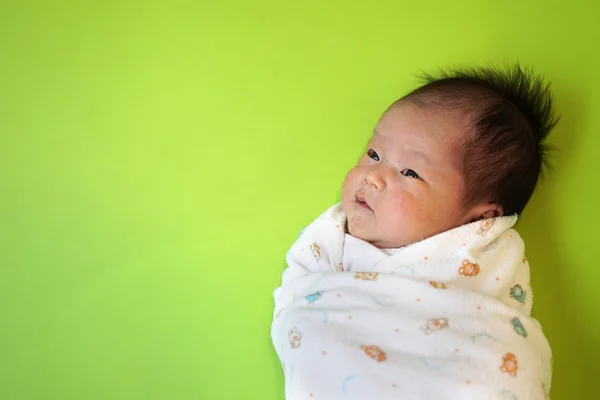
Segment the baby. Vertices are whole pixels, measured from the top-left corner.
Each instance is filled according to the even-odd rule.
[[[425,84],[388,107],[377,124],[372,137],[357,165],[349,171],[343,183],[341,204],[334,205],[304,230],[289,251],[282,286],[275,291],[275,316],[272,328],[272,339],[285,371],[287,399],[549,399],[551,375],[551,351],[538,322],[531,317],[532,296],[523,242],[513,227],[533,192],[545,162],[544,140],[556,123],[549,86],[538,76],[516,65],[505,68],[487,67],[452,71],[437,77],[427,76]]]

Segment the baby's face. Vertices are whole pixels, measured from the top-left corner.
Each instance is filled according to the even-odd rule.
[[[421,107],[410,101],[403,101],[394,105],[383,114],[376,127],[375,132],[359,162],[345,177],[342,192],[342,207],[348,218],[348,229],[351,234],[380,248],[395,248],[405,246],[471,221],[474,216],[471,210],[464,209],[465,184],[461,171],[459,148],[468,125],[465,120],[455,113],[436,107]]]

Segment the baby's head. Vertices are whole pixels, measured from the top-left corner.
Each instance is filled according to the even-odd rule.
[[[381,248],[395,248],[405,246],[467,223],[481,219],[521,213],[532,195],[545,162],[545,146],[542,142],[556,123],[549,86],[538,76],[516,65],[505,69],[490,67],[453,71],[437,77],[427,76],[426,83],[390,106],[379,120],[366,150],[355,167],[345,177],[342,192],[342,207],[348,218],[348,233]]]

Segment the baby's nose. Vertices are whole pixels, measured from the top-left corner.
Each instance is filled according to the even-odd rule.
[[[386,186],[385,178],[383,172],[379,169],[374,169],[366,174],[364,178],[365,184],[375,190],[383,190]]]

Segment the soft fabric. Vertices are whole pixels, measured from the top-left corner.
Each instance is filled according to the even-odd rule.
[[[489,219],[462,226],[400,249],[379,249],[345,232],[346,218],[339,203],[328,210],[304,230],[287,255],[288,268],[284,271],[282,285],[275,292],[275,312],[272,327],[272,339],[285,373],[286,399],[378,399],[549,399],[551,375],[551,350],[538,322],[530,316],[532,301],[529,266],[524,254],[524,242],[513,228],[518,216]]]

